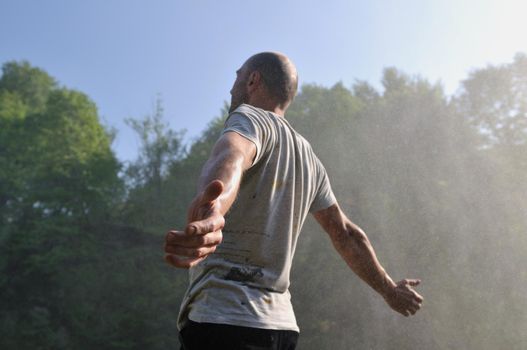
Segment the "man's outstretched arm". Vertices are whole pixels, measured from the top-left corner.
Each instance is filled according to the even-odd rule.
[[[184,231],[171,230],[167,234],[165,240],[165,260],[174,267],[188,268],[197,264],[215,251],[216,247],[222,240],[221,230],[225,224],[224,215],[229,210],[237,195],[243,172],[248,169],[251,165],[256,153],[256,146],[247,139],[234,132],[227,132],[218,140],[213,149],[210,157],[203,167],[198,183],[198,193],[190,205],[188,211],[187,224]]]
[[[362,229],[348,219],[337,204],[325,209],[315,212],[314,216],[330,237],[335,248],[353,271],[384,298],[391,308],[405,316],[413,315],[420,309],[423,299],[412,287],[417,286],[421,281],[413,279],[406,279],[396,283],[389,276],[379,262],[377,258],[374,250],[368,238]]]

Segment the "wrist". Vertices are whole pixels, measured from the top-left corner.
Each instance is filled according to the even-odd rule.
[[[387,275],[383,284],[383,287],[380,294],[382,295],[384,299],[389,300],[387,299],[392,299],[396,296],[396,291],[395,291],[397,286],[395,282],[388,276]]]

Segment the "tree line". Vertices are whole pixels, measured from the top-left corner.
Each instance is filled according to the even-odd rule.
[[[341,207],[367,232],[384,266],[394,278],[405,276],[422,278],[421,292],[426,298],[421,314],[408,320],[392,312],[377,295],[354,276],[333,250],[329,241],[311,218],[306,222],[295,257],[291,289],[293,303],[301,330],[299,349],[438,349],[451,348],[482,349],[521,349],[527,347],[527,303],[525,299],[527,238],[527,55],[518,53],[512,62],[475,69],[461,82],[457,93],[447,97],[441,86],[389,67],[384,70],[380,89],[360,80],[348,88],[340,82],[329,88],[313,84],[304,85],[285,117],[308,139],[326,167]],[[162,243],[167,229],[185,225],[186,207],[194,195],[198,174],[222,128],[229,106],[224,106],[198,139],[185,144],[182,131],[168,128],[160,99],[150,116],[126,121],[142,141],[136,161],[121,163],[110,148],[115,133],[102,125],[95,104],[86,94],[60,85],[46,72],[25,62],[8,62],[3,65],[0,86],[0,349],[161,349],[177,347],[176,317],[187,282],[186,271],[172,269],[163,263]]]

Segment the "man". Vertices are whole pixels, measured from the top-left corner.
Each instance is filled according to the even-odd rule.
[[[237,77],[231,91],[231,106],[224,130],[203,169],[198,183],[198,194],[189,207],[188,223],[184,231],[171,231],[166,235],[165,260],[174,267],[189,268],[190,284],[182,303],[178,324],[183,349],[295,349],[298,330],[288,291],[291,264],[299,232],[307,215],[310,211],[330,237],[336,249],[352,270],[384,298],[391,308],[406,316],[413,315],[420,309],[423,298],[411,288],[419,284],[418,280],[408,279],[395,283],[381,266],[365,233],[345,216],[334,197],[325,169],[312,150],[308,142],[289,125],[284,116],[297,91],[297,72],[291,61],[281,53],[265,52],[250,57],[236,73]]]

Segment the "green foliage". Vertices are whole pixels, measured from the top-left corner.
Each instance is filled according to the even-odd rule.
[[[482,145],[487,147],[495,145],[512,145],[525,144],[527,129],[527,55],[518,53],[512,63],[495,66],[489,66],[485,68],[474,70],[462,84],[463,90],[457,100],[458,105],[464,115],[471,121],[473,125],[481,131]]]
[[[129,164],[125,170],[125,175],[129,188],[128,199],[124,206],[122,214],[124,222],[155,232],[165,230],[173,223],[173,214],[166,209],[173,206],[173,192],[167,192],[165,183],[170,169],[177,165],[185,155],[185,149],[182,142],[183,132],[176,132],[170,129],[168,125],[163,119],[162,101],[158,97],[153,114],[141,119],[126,119],[127,124],[133,128],[140,140],[140,148],[137,160]]]
[[[57,88],[52,78],[42,71],[27,64],[7,63],[4,67],[4,74],[0,82],[0,128],[1,132],[0,147],[0,183],[1,195],[0,208],[3,220],[11,221],[26,215],[45,217],[66,215],[79,219],[85,219],[103,213],[112,203],[112,198],[116,197],[120,182],[116,175],[119,165],[110,149],[109,137],[99,122],[95,105],[82,93],[62,88]],[[18,84],[16,78],[23,82]]]
[[[2,326],[0,348],[64,348],[67,326],[63,324],[63,315],[67,312],[62,302],[67,290],[62,287],[65,268],[71,263],[86,244],[87,226],[109,219],[109,211],[118,199],[121,182],[117,175],[119,164],[110,149],[110,139],[99,122],[95,105],[82,93],[59,87],[45,72],[26,63],[11,62],[4,65],[0,86],[0,257],[1,278],[0,283],[0,322]]]
[[[140,153],[138,159],[126,169],[127,174],[135,187],[151,183],[160,186],[161,182],[168,172],[168,169],[182,157],[184,153],[184,149],[181,140],[183,136],[183,132],[176,132],[170,129],[167,123],[163,121],[163,113],[162,100],[158,98],[155,105],[155,111],[151,116],[147,116],[141,120],[130,118],[126,120],[127,124],[134,129],[140,140]]]
[[[44,109],[50,92],[56,87],[56,81],[41,69],[33,67],[27,62],[22,62],[9,62],[4,64],[2,68],[2,77],[0,80],[0,90],[8,91],[17,94],[29,111],[33,113]]]

